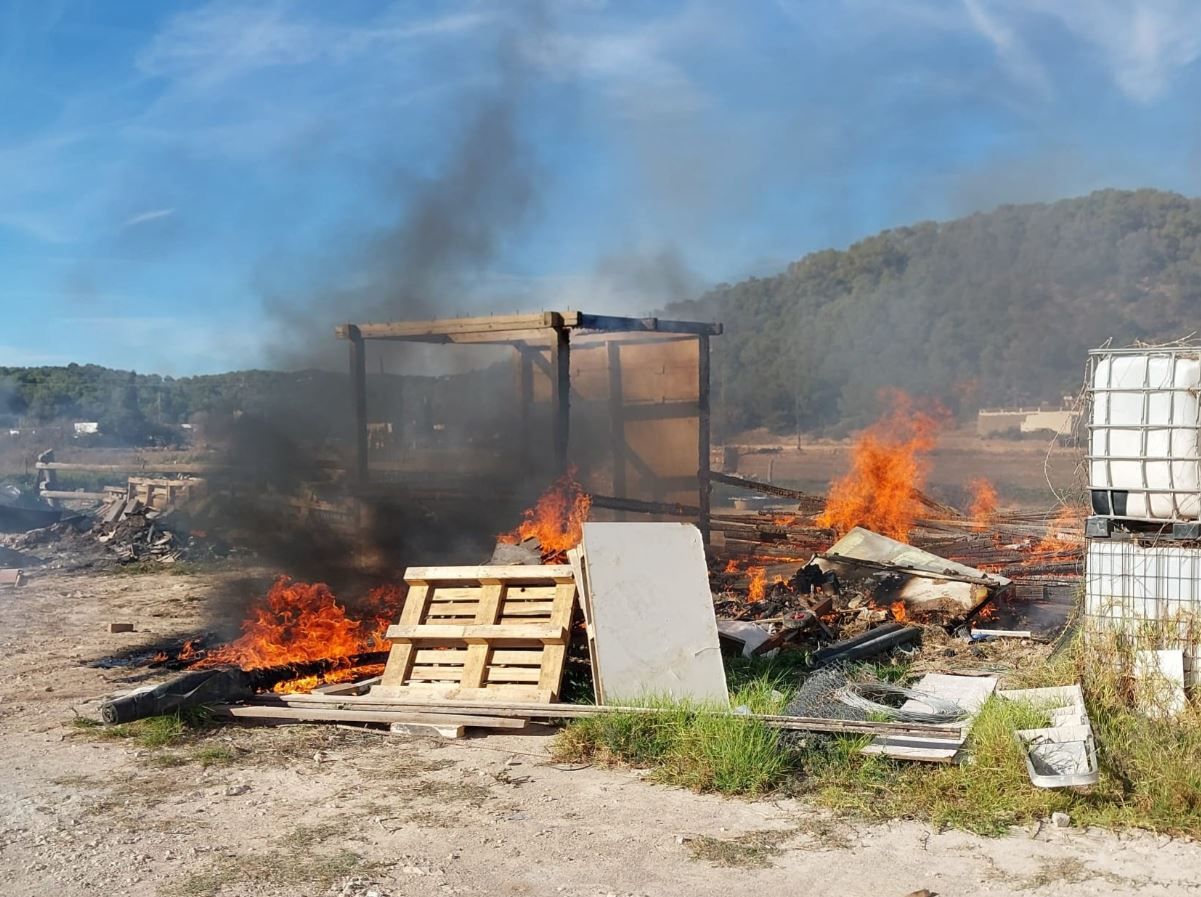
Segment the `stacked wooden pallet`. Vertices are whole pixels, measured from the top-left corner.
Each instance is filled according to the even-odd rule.
[[[393,647],[380,683],[372,687],[371,696],[423,700],[510,700],[549,703],[558,697],[577,594],[571,566],[415,567],[405,572],[409,589],[399,624],[386,630]]]
[[[430,732],[448,737],[460,736],[466,727],[512,729],[526,726],[522,715],[497,715],[474,709],[473,705],[501,702],[547,705],[558,699],[578,596],[571,566],[545,566],[415,567],[406,570],[407,596],[398,622],[386,631],[392,645],[383,675],[377,679],[320,689],[317,693],[256,697],[246,705],[226,705],[221,714],[243,719],[298,720],[387,723],[398,733]]]

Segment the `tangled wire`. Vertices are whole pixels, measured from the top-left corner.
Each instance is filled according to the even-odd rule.
[[[964,709],[950,701],[927,693],[882,682],[849,682],[837,691],[836,696],[842,703],[860,710],[871,716],[903,722],[933,724],[950,723],[964,719],[968,714]],[[923,705],[930,710],[904,709],[899,706],[880,702],[889,699],[909,701]]]

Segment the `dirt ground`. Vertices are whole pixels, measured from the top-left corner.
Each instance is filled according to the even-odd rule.
[[[637,772],[562,765],[549,759],[550,730],[445,743],[322,726],[222,727],[195,744],[153,751],[129,740],[102,740],[71,722],[75,714],[97,717],[96,701],[141,672],[91,668],[81,662],[169,637],[195,634],[211,622],[206,611],[234,581],[234,574],[130,575],[45,571],[19,589],[0,592],[0,875],[4,895],[244,895],[292,897],[311,895],[721,895],[754,893],[901,897],[922,888],[938,894],[1180,894],[1201,892],[1201,846],[1164,837],[1040,827],[992,840],[907,822],[884,825],[847,821],[793,800],[742,801],[703,796],[646,783]],[[107,634],[106,621],[134,621],[135,633]]]

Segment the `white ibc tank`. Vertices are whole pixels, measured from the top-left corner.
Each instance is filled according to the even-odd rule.
[[[1098,350],[1089,354],[1092,368],[1089,469],[1093,508],[1098,515],[1153,521],[1194,520],[1201,517],[1201,452],[1198,447],[1201,430],[1201,350],[1179,349]]]

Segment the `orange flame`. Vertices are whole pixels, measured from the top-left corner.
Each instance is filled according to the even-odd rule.
[[[885,397],[893,406],[891,411],[861,434],[853,447],[851,471],[832,484],[824,511],[817,520],[819,526],[832,528],[842,534],[859,525],[895,539],[904,540],[912,527],[918,505],[914,493],[924,486],[927,469],[924,455],[933,448],[945,411],[938,409],[931,413],[914,409],[911,399],[903,393],[892,391]]]
[[[739,572],[739,565],[737,561],[733,559],[729,559],[723,571],[727,574],[730,574]]]
[[[367,600],[369,618],[362,621],[349,617],[326,584],[296,582],[282,575],[273,584],[263,604],[255,608],[242,625],[242,635],[233,642],[210,651],[196,666],[204,667],[225,664],[234,664],[244,669],[253,669],[319,660],[347,661],[355,655],[388,648],[382,635],[398,611],[400,592],[394,585],[372,590]]]
[[[750,575],[750,579],[748,595],[748,601],[752,603],[756,603],[764,599],[766,592],[766,570],[762,567],[747,568]]]
[[[890,604],[890,610],[894,620],[898,622],[907,622],[908,615],[905,603],[901,599]]]
[[[571,468],[554,482],[538,500],[535,505],[524,512],[524,520],[515,530],[499,537],[501,542],[516,543],[532,538],[538,539],[544,559],[562,556],[570,549],[578,545],[582,537],[582,525],[587,520],[591,506],[591,498],[575,478],[575,469]]]
[[[1064,504],[1055,518],[1048,523],[1045,534],[1040,542],[1034,546],[1033,551],[1037,553],[1071,553],[1079,550],[1083,537],[1075,535],[1081,532],[1082,520],[1086,512],[1083,509]]]
[[[335,669],[320,674],[301,677],[277,683],[272,687],[271,692],[282,694],[309,692],[319,686],[354,681],[382,674],[385,664],[366,664],[360,666]]]
[[[998,504],[998,495],[992,483],[982,477],[971,481],[968,485],[973,494],[972,501],[969,508],[969,512],[973,525],[973,529],[984,530],[995,516]]]

